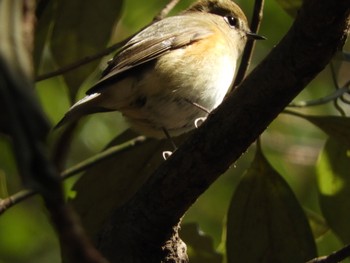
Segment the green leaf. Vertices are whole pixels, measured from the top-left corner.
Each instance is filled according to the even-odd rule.
[[[109,40],[115,24],[120,17],[122,4],[121,0],[65,0],[60,0],[57,7],[51,42],[51,48],[54,59],[59,67],[63,67],[104,49]],[[85,65],[77,69],[64,74],[64,78],[70,89],[71,95],[74,98],[78,89],[87,76],[98,66],[99,60]]]
[[[194,223],[188,223],[181,226],[180,236],[186,244],[188,250],[187,252],[191,263],[222,263],[223,256],[217,252],[214,247],[214,243],[213,238],[207,235],[200,230],[198,225]]]
[[[314,240],[306,217],[294,194],[288,185],[273,167],[267,161],[260,150],[257,150],[255,158],[252,164],[243,177],[235,192],[231,202],[228,214],[227,227],[227,238],[226,247],[228,263],[233,262],[247,262],[252,263],[257,262],[276,262],[293,263],[304,262],[316,257],[316,249]]]
[[[279,4],[290,16],[295,17],[296,17],[297,14],[303,2],[302,0],[276,0]]]
[[[344,243],[350,243],[350,162],[350,147],[331,137],[326,143],[323,150],[320,154],[316,168],[317,177],[320,199],[320,205],[324,216],[328,224],[332,229]]]
[[[87,170],[77,182],[73,189],[76,193],[75,197],[71,202],[82,219],[82,223],[92,237],[97,232],[113,210],[120,206],[130,199],[148,178],[157,167],[163,162],[162,152],[171,149],[169,142],[165,140],[155,140],[150,139],[145,142],[118,153]],[[109,146],[117,145],[136,137],[134,133],[127,132],[114,139]],[[180,137],[174,139],[178,146],[180,141],[184,139],[184,136]]]
[[[326,134],[344,144],[348,146],[350,146],[350,118],[348,117],[334,116],[317,116],[301,115],[301,116],[309,121],[325,132]]]

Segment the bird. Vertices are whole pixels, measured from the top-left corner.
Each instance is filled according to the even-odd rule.
[[[74,104],[56,126],[56,128],[70,122],[78,121],[83,116],[97,112],[120,111],[132,129],[145,136],[155,138],[174,137],[190,131],[198,126],[198,120],[205,120],[209,113],[221,103],[232,85],[238,60],[248,39],[260,40],[265,38],[254,33],[249,29],[246,16],[239,6],[231,0],[201,0],[194,3],[187,9],[177,15],[167,17],[148,26],[132,37],[117,53],[108,63],[99,80],[86,92],[86,96]]]

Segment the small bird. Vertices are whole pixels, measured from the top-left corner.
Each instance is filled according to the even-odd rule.
[[[101,79],[87,92],[87,96],[73,105],[56,127],[63,125],[68,121],[75,121],[88,114],[109,111],[120,111],[134,130],[139,133],[149,137],[160,138],[179,135],[195,128],[198,120],[204,118],[221,103],[233,83],[236,66],[248,38],[259,40],[264,38],[251,32],[248,26],[247,18],[239,6],[230,0],[200,0],[178,15],[168,17],[152,24],[141,31],[128,41],[108,64],[102,75]]]

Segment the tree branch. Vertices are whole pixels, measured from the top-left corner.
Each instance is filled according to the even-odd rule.
[[[66,66],[60,68],[54,71],[42,74],[42,75],[36,77],[35,81],[39,82],[47,79],[61,75],[68,72],[99,59],[104,56],[108,55],[116,50],[125,44],[132,37],[128,37],[128,38],[121,41],[95,54],[88,56],[85,57],[78,61],[76,61]]]
[[[307,262],[308,263],[336,263],[340,262],[345,259],[349,257],[350,257],[350,245],[348,245],[337,251],[327,256],[325,256],[313,259]]]
[[[166,262],[170,262],[170,256],[175,263],[181,261],[173,255],[175,244],[169,249],[169,241],[176,231],[176,227],[180,219],[187,210],[206,189],[241,156],[266,128],[290,102],[329,62],[333,55],[344,43],[349,26],[350,1],[346,0],[332,1],[305,0],[303,5],[294,23],[287,34],[268,56],[222,104],[219,108],[212,113],[207,120],[167,161],[162,164],[133,198],[126,204],[115,211],[100,233],[97,242],[101,251],[113,262],[126,262],[126,259],[133,259],[138,262],[153,262],[162,259]]]

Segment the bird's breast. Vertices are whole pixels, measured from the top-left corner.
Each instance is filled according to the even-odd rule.
[[[225,45],[219,42],[214,47],[209,45],[207,49],[196,49],[196,45],[192,45],[185,48],[174,50],[159,58],[154,65],[154,68],[143,72],[141,77],[136,85],[138,93],[134,100],[143,103],[133,103],[141,107],[131,107],[123,112],[130,122],[136,129],[145,134],[154,137],[159,137],[162,133],[162,128],[166,128],[172,135],[177,135],[193,129],[196,119],[207,116],[205,110],[199,108],[198,105],[210,112],[220,104],[230,87],[233,81],[237,58],[234,53],[226,49]]]

